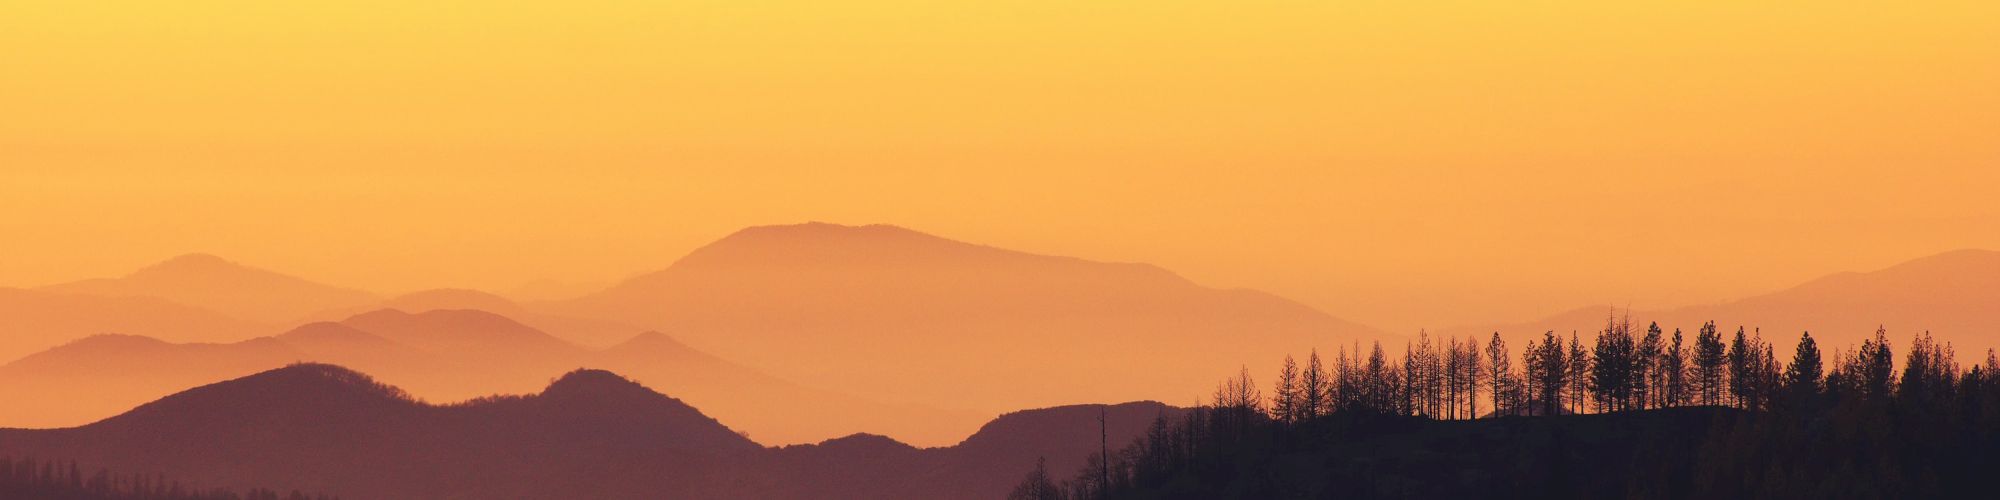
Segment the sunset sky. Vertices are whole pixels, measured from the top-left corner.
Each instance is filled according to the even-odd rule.
[[[1775,289],[1834,271],[1872,269],[1951,249],[2000,247],[2000,4],[1993,2],[1279,2],[1059,1],[83,2],[25,0],[0,9],[0,287],[31,286],[122,273],[181,253],[206,252],[320,281],[389,293],[448,286],[510,291],[538,278],[596,286],[652,269],[743,226],[818,221],[897,224],[947,237],[1032,252],[1159,264],[1207,285],[1271,290],[1351,320],[1394,330],[1530,318],[1593,303],[1658,307],[1715,301]]]

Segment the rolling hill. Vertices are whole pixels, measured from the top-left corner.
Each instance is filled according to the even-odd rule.
[[[242,340],[270,330],[271,326],[234,318],[217,312],[149,297],[109,297],[67,294],[12,288],[0,288],[0,363],[89,336],[103,334],[141,335],[181,342],[208,342]]]
[[[1031,254],[954,241],[894,226],[850,226],[810,223],[747,228],[692,252],[661,271],[640,275],[595,294],[568,301],[533,303],[528,307],[555,314],[607,319],[669,331],[699,349],[767,370],[777,376],[851,390],[873,399],[993,412],[1069,402],[1140,398],[1182,400],[1206,393],[1217,379],[1244,363],[1377,338],[1377,332],[1287,300],[1255,291],[1210,289],[1156,267]]]
[[[2000,252],[1984,250],[1961,250],[1919,258],[1875,271],[1835,273],[1786,289],[1728,302],[1668,309],[1631,311],[1635,323],[1657,322],[1669,333],[1679,327],[1690,339],[1703,322],[1714,320],[1727,334],[1739,327],[1762,330],[1763,337],[1774,344],[1779,354],[1789,354],[1801,331],[1810,331],[1824,351],[1854,346],[1873,335],[1878,326],[1888,329],[1893,345],[1904,345],[1916,332],[1929,331],[1941,341],[1957,340],[1966,347],[1986,346],[2000,336]],[[1454,331],[1528,333],[1579,330],[1586,335],[1602,327],[1610,307],[1584,307],[1529,323],[1463,328]],[[1984,353],[1960,352],[1961,360]]]
[[[111,297],[151,297],[219,312],[233,317],[270,324],[288,324],[316,311],[369,304],[379,299],[371,293],[312,282],[304,279],[243,265],[209,254],[187,254],[145,267],[123,277],[92,279],[41,287],[40,291]]]
[[[1054,471],[1069,472],[1094,448],[1097,426],[1098,406],[1023,411],[997,419],[960,445],[922,450],[879,436],[857,435],[816,444],[763,449],[697,409],[610,372],[579,369],[552,381],[536,395],[491,397],[447,406],[428,405],[360,373],[331,365],[298,364],[183,391],[103,421],[72,429],[38,430],[0,429],[0,455],[57,457],[102,467],[162,474],[222,486],[262,484],[282,490],[296,488],[360,498],[987,498],[999,497],[1040,457],[1049,457]],[[1111,440],[1129,443],[1157,416],[1177,416],[1179,410],[1153,402],[1105,407]]]
[[[948,443],[964,437],[981,419],[967,412],[945,412],[919,406],[892,406],[837,392],[807,388],[692,349],[665,334],[647,331],[609,348],[591,351],[499,315],[472,310],[434,310],[415,314],[384,309],[357,315],[340,322],[309,323],[278,335],[231,343],[172,343],[139,336],[111,335],[94,336],[0,366],[0,400],[36,403],[0,406],[0,426],[53,427],[83,425],[180,390],[302,361],[337,363],[373,372],[423,397],[440,401],[456,401],[494,394],[531,392],[547,383],[546,375],[587,366],[614,369],[694,402],[770,444],[805,443],[866,430],[891,433],[921,443]],[[810,419],[795,418],[806,411],[817,416]]]

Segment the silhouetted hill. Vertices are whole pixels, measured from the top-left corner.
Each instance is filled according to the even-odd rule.
[[[918,449],[881,436],[857,435],[816,444],[763,449],[690,406],[610,372],[578,369],[550,382],[538,395],[490,397],[446,406],[427,405],[355,371],[323,364],[299,364],[187,390],[98,423],[70,429],[44,430],[0,429],[0,456],[57,456],[121,470],[149,471],[217,486],[263,485],[283,490],[295,488],[361,498],[996,498],[1039,457],[1075,461],[1096,448],[1097,406],[1032,410],[1009,415],[958,447]],[[1111,406],[1109,425],[1113,442],[1129,442],[1155,415],[1177,415],[1178,410],[1150,402]]]
[[[484,356],[520,357],[546,352],[581,351],[579,347],[501,315],[477,310],[432,310],[414,314],[392,309],[384,309],[352,316],[340,323],[425,351],[473,354]]]
[[[229,344],[174,344],[146,337],[126,335],[96,335],[0,366],[0,400],[22,404],[0,404],[0,422],[17,426],[71,426],[93,421],[161,396],[218,380],[243,376],[303,359],[304,355],[285,344],[268,338]]]
[[[872,429],[901,433],[896,423],[907,420],[975,418],[912,405],[892,406],[841,393],[803,387],[692,349],[663,333],[645,332],[607,349],[590,351],[504,317],[482,311],[435,310],[412,314],[387,309],[358,315],[345,321],[309,323],[279,335],[229,344],[178,344],[140,337],[96,337],[0,366],[0,400],[33,401],[32,405],[0,405],[0,426],[59,427],[85,424],[197,385],[305,361],[336,363],[363,369],[433,400],[454,401],[492,394],[532,392],[547,382],[546,375],[580,366],[611,368],[697,403],[764,442],[779,444],[807,442]],[[960,439],[964,433],[953,436],[917,436],[935,442]],[[801,412],[811,412],[816,418],[798,419]]]
[[[2000,334],[2000,252],[1984,250],[1959,250],[1916,259],[1876,271],[1836,273],[1783,290],[1723,303],[1662,310],[1631,311],[1632,319],[1640,325],[1657,321],[1669,334],[1678,327],[1691,339],[1703,322],[1714,320],[1722,330],[1732,332],[1739,326],[1761,330],[1766,340],[1777,340],[1782,358],[1802,331],[1810,331],[1826,350],[1851,348],[1872,335],[1878,326],[1886,327],[1895,339],[1922,331],[1931,331],[1939,340],[1980,345]],[[1513,335],[1538,334],[1547,330],[1591,332],[1601,328],[1611,307],[1601,306],[1577,309],[1529,323],[1454,329],[1458,332],[1490,332],[1497,330]]]
[[[366,304],[378,299],[371,293],[321,284],[291,276],[246,266],[208,254],[190,254],[177,257],[143,268],[123,277],[86,280],[42,287],[43,291],[117,297],[155,297],[178,303],[212,310],[240,318],[274,324],[288,323],[315,311]]]
[[[268,326],[227,316],[217,312],[150,297],[106,297],[91,295],[78,295],[0,287],[0,362],[10,361],[26,355],[91,335],[113,333],[149,336],[183,342],[240,340],[268,330]]]
[[[415,314],[438,310],[479,310],[501,315],[568,341],[592,348],[608,347],[646,329],[617,322],[536,313],[505,297],[477,290],[461,289],[432,289],[404,294],[367,305],[319,311],[306,318],[315,321],[339,321],[356,315],[378,310],[393,309]]]
[[[607,318],[669,331],[699,349],[764,369],[785,379],[814,381],[884,401],[908,401],[993,412],[1014,408],[1135,396],[1168,399],[1208,391],[1216,375],[1233,371],[1241,360],[1272,359],[1314,347],[1327,348],[1375,337],[1375,332],[1287,300],[1254,291],[1209,289],[1151,265],[1109,263],[1025,253],[954,241],[893,226],[847,226],[811,223],[747,228],[697,250],[663,270],[638,276],[597,294],[533,307],[570,315]],[[965,434],[977,421],[928,423],[938,435]]]

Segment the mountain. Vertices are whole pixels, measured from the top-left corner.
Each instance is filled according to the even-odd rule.
[[[504,316],[573,343],[594,348],[607,347],[628,339],[645,328],[617,322],[536,313],[509,299],[492,293],[467,289],[433,289],[409,293],[361,306],[340,308],[316,312],[305,318],[311,321],[339,321],[355,315],[378,310],[391,309],[415,313],[437,310],[480,310]]]
[[[1836,273],[1783,290],[1723,303],[1630,313],[1635,323],[1658,322],[1669,335],[1676,327],[1683,330],[1688,342],[1704,322],[1714,320],[1727,336],[1737,328],[1760,329],[1765,340],[1774,344],[1779,355],[1790,353],[1801,332],[1810,331],[1824,352],[1856,346],[1879,327],[1887,328],[1893,345],[1904,346],[1916,332],[1929,331],[1941,341],[1958,340],[1967,347],[1984,346],[2000,335],[2000,252],[1984,250],[1961,250],[1924,257],[1874,271]],[[1463,329],[1473,331],[1534,332],[1579,330],[1586,335],[1603,327],[1610,307],[1585,307],[1530,323]],[[1962,360],[1977,355],[1983,360],[1983,353],[1960,352]]]
[[[672,332],[698,349],[755,366],[789,380],[808,380],[889,402],[911,402],[988,412],[1068,402],[1133,398],[1184,400],[1205,393],[1241,363],[1375,339],[1378,333],[1288,300],[1255,291],[1206,288],[1157,267],[1030,254],[950,240],[894,226],[809,224],[747,228],[692,252],[663,270],[640,275],[603,291],[573,300],[530,304],[530,308],[565,315],[609,319]]]
[[[160,396],[217,380],[247,375],[299,360],[305,356],[283,343],[267,338],[230,344],[191,343],[174,344],[147,337],[109,334],[88,337],[0,366],[0,401],[18,402],[0,406],[0,421],[7,425],[39,427],[69,426],[95,420]]]
[[[266,325],[238,319],[216,312],[148,297],[109,297],[64,294],[13,288],[0,288],[0,362],[10,361],[25,355],[88,336],[113,333],[150,336],[182,342],[236,340],[246,338],[269,329]]]
[[[85,424],[189,387],[303,361],[335,363],[371,372],[432,400],[455,401],[494,394],[530,392],[547,383],[546,375],[588,365],[614,369],[699,404],[764,441],[779,444],[810,442],[869,429],[889,430],[902,437],[925,443],[945,443],[961,438],[980,422],[979,415],[908,405],[887,405],[840,392],[807,388],[695,350],[660,332],[644,332],[609,348],[590,351],[500,315],[473,310],[435,310],[418,313],[384,310],[359,314],[342,321],[309,323],[278,335],[225,344],[182,344],[135,336],[95,336],[0,366],[0,401],[31,401],[35,404],[0,405],[0,426],[57,427]],[[905,420],[931,421],[933,430],[908,431],[895,426]],[[812,412],[816,418],[798,419],[801,412]]]
[[[41,287],[47,292],[115,297],[155,297],[186,305],[209,309],[235,317],[271,324],[288,323],[315,311],[366,304],[378,300],[374,295],[366,292],[316,283],[295,277],[246,266],[208,254],[188,254],[146,267],[120,278],[93,279]]]
[[[879,436],[857,435],[815,444],[763,449],[695,408],[611,372],[578,369],[551,382],[537,394],[485,398],[447,406],[426,405],[361,373],[330,365],[298,364],[183,391],[107,420],[72,429],[40,430],[0,429],[0,456],[62,457],[96,467],[151,472],[223,487],[257,484],[317,491],[353,498],[988,498],[1000,497],[1040,457],[1050,457],[1051,470],[1068,475],[1095,448],[1099,405],[1024,411],[998,419],[959,446],[919,449]],[[1180,410],[1153,402],[1104,407],[1111,442],[1130,443],[1157,417],[1177,418]]]

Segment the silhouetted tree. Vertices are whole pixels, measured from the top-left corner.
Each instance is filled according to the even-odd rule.
[[[1573,330],[1569,345],[1568,358],[1566,362],[1567,373],[1566,380],[1569,384],[1569,399],[1572,403],[1572,413],[1584,413],[1588,397],[1590,362],[1590,354],[1582,345],[1577,333]]]
[[[1465,418],[1470,419],[1478,418],[1478,397],[1483,380],[1482,359],[1480,353],[1480,345],[1476,337],[1469,335],[1462,345],[1462,350],[1460,354],[1463,374],[1462,385],[1466,407]]]
[[[1681,406],[1687,404],[1691,398],[1688,369],[1690,355],[1688,347],[1684,345],[1682,331],[1677,328],[1673,335],[1671,343],[1663,352],[1661,366],[1666,382],[1666,391],[1665,406]]]
[[[1886,400],[1892,396],[1893,384],[1893,354],[1885,329],[1879,326],[1874,338],[1865,341],[1857,354],[1857,378],[1862,393],[1867,399]]]
[[[1420,330],[1412,364],[1405,368],[1413,371],[1414,379],[1418,382],[1410,388],[1420,403],[1418,410],[1419,415],[1434,418],[1442,417],[1444,377],[1438,353],[1427,333]]]
[[[1332,406],[1329,395],[1332,389],[1328,375],[1315,348],[1310,354],[1307,366],[1301,377],[1301,403],[1297,409],[1302,420],[1312,420],[1325,413]]]
[[[1589,373],[1589,383],[1600,411],[1608,412],[1629,409],[1633,391],[1636,356],[1629,320],[1608,321],[1605,329],[1599,333],[1592,351],[1593,359]]]
[[[1516,408],[1513,374],[1511,363],[1511,353],[1497,330],[1491,337],[1486,347],[1486,356],[1488,365],[1487,378],[1496,416],[1504,416],[1513,414]]]
[[[1540,346],[1527,350],[1524,360],[1530,371],[1529,376],[1535,393],[1530,397],[1539,397],[1540,415],[1558,415],[1564,407],[1563,402],[1569,379],[1568,362],[1563,342],[1551,331],[1547,331]]]
[[[1704,323],[1698,334],[1694,348],[1693,368],[1695,385],[1699,403],[1703,405],[1714,405],[1721,404],[1723,395],[1726,358],[1726,349],[1716,328],[1715,322]]]
[[[1729,393],[1732,403],[1739,408],[1749,408],[1752,397],[1751,387],[1754,382],[1754,376],[1751,372],[1753,363],[1759,360],[1753,345],[1747,339],[1745,329],[1740,326],[1729,344],[1726,356],[1729,379]]]
[[[1784,376],[1784,384],[1788,392],[1796,398],[1809,399],[1817,396],[1821,390],[1821,380],[1823,376],[1823,368],[1821,354],[1816,343],[1809,332],[1804,332],[1796,348],[1793,359],[1786,368]]]
[[[1645,335],[1639,343],[1636,353],[1637,358],[1634,363],[1635,375],[1634,396],[1641,409],[1665,407],[1664,397],[1666,382],[1665,370],[1663,366],[1664,339],[1662,330],[1657,323],[1650,323]]]
[[[1298,367],[1292,356],[1286,355],[1274,389],[1271,408],[1272,418],[1282,422],[1291,423],[1300,421],[1304,415],[1300,408],[1302,400],[1299,388],[1299,380]]]
[[[1036,466],[1024,480],[1014,488],[1008,496],[1008,500],[1064,500],[1063,492],[1054,482],[1048,474],[1045,458],[1041,458],[1036,461]]]

